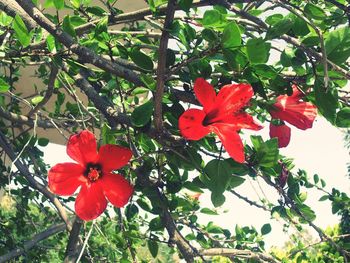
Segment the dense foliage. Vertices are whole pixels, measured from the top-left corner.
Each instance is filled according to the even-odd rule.
[[[347,262],[350,258],[350,200],[348,195],[338,190],[336,185],[327,186],[318,175],[309,175],[300,167],[295,167],[290,156],[282,156],[278,149],[294,142],[286,122],[301,129],[311,129],[318,110],[318,118],[326,118],[334,127],[350,128],[350,110],[348,82],[350,78],[350,2],[345,0],[280,0],[258,1],[234,0],[159,0],[137,1],[143,7],[131,12],[123,12],[118,0],[91,1],[87,0],[0,0],[0,150],[0,261],[51,262],[176,262],[182,259],[188,262]],[[74,212],[75,196],[63,190],[58,191],[48,184],[49,168],[42,155],[50,140],[67,144],[69,137],[84,130],[91,130],[98,139],[98,145],[118,145],[131,150],[133,157],[107,171],[117,170],[133,187],[133,194],[126,204],[132,190],[123,178],[127,191],[122,202],[110,200],[110,193],[103,192],[114,206],[82,219],[89,220],[103,214],[92,221],[82,221]],[[270,213],[272,222],[277,218],[283,220],[286,228],[294,228],[299,231],[283,249],[267,250],[264,238],[273,225],[268,222],[260,229],[252,226],[237,226],[227,229],[220,227],[220,215],[217,209],[229,199],[234,198]],[[318,215],[306,203],[308,190],[315,190],[324,193],[320,201],[332,203],[332,213],[340,215],[341,221],[334,228],[322,229],[313,222]],[[279,195],[279,199],[254,201],[252,196],[242,196],[235,187],[249,182],[263,184]],[[93,170],[91,174],[82,171],[92,185],[102,176],[98,166],[81,161],[83,166]],[[309,226],[319,234],[318,240],[300,238]],[[240,137],[245,128],[254,129],[254,134],[243,146]],[[217,222],[198,223],[202,214],[217,215]],[[198,200],[203,192],[210,193],[212,203],[205,206]],[[259,133],[260,125],[270,127],[271,138],[263,138]],[[105,156],[109,163],[121,154],[111,149]],[[97,206],[95,200],[89,197],[82,208]],[[51,170],[51,176],[60,176],[58,170]],[[80,216],[85,211],[80,207]]]

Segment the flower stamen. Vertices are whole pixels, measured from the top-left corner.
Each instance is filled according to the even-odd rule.
[[[92,182],[96,182],[95,181],[100,178],[101,175],[99,170],[92,168],[91,167],[88,173],[88,177],[87,175],[88,179]]]

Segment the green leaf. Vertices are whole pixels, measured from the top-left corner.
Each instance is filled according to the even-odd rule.
[[[229,185],[232,174],[231,168],[230,164],[227,161],[215,159],[213,160],[212,160],[208,163],[207,164],[204,169],[205,174],[208,176],[207,187],[213,192],[219,193],[223,193]]]
[[[47,146],[49,142],[49,139],[45,138],[39,138],[38,141],[38,145],[42,146],[43,147]]]
[[[309,207],[307,205],[303,204],[298,204],[297,206],[300,211],[306,219],[311,221],[315,220],[316,216],[315,212]]]
[[[2,93],[6,92],[10,89],[10,85],[1,77],[0,78],[0,93]]]
[[[271,45],[270,43],[266,43],[262,38],[252,38],[247,41],[246,48],[249,61],[253,64],[257,63],[265,63],[268,61],[269,57],[270,47],[271,49]]]
[[[211,195],[211,200],[214,206],[214,207],[218,207],[224,204],[225,200],[225,196],[222,193],[218,192],[212,192]]]
[[[159,250],[158,243],[156,241],[152,240],[148,240],[147,243],[148,248],[153,258],[156,258],[158,254],[158,248]]]
[[[272,229],[270,224],[268,223],[266,224],[264,224],[261,229],[262,236],[263,235],[265,235],[271,232]]]
[[[336,126],[344,128],[349,128],[350,126],[350,107],[346,107],[337,112],[335,124],[336,124]]]
[[[269,25],[273,25],[277,23],[278,22],[283,19],[283,15],[281,14],[275,14],[268,16],[265,20],[265,22]]]
[[[310,31],[310,30],[306,21],[299,17],[293,14],[289,14],[289,17],[293,17],[292,18],[294,22],[292,29],[293,33],[298,36],[306,36]]]
[[[230,49],[238,47],[241,45],[241,34],[240,30],[238,26],[235,22],[231,22],[227,24],[223,32],[222,39],[222,44],[223,48]]]
[[[336,118],[336,111],[338,107],[338,94],[336,89],[330,88],[329,87],[327,91],[320,81],[316,81],[315,86],[315,102],[321,114],[329,121],[333,124],[335,122]]]
[[[201,36],[207,41],[213,44],[216,44],[218,40],[218,36],[214,30],[206,28],[207,29],[205,29],[201,32]]]
[[[226,22],[226,18],[225,17],[222,13],[217,10],[213,9],[214,10],[208,10],[204,13],[202,21],[202,25],[206,28],[212,27],[213,28],[222,27],[224,26]]]
[[[42,96],[37,96],[31,99],[32,104],[36,105],[42,101],[44,97]]]
[[[264,64],[256,64],[252,67],[256,75],[261,76],[259,77],[265,78],[271,80],[276,78],[278,74],[275,70],[275,68],[271,66]]]
[[[147,124],[150,120],[153,112],[154,107],[153,100],[152,102],[151,100],[136,108],[135,108],[133,112],[132,111],[131,120],[132,124],[136,126],[137,127],[141,127]]]
[[[70,16],[68,15],[64,17],[62,25],[62,29],[67,33],[73,37],[76,37],[76,33],[74,28],[72,24],[71,25]]]
[[[154,65],[152,60],[149,56],[142,52],[138,49],[137,48],[133,48],[129,55],[130,55],[131,60],[138,66],[143,69],[150,71],[153,70]]]
[[[329,200],[329,195],[324,195],[318,200],[320,201],[324,201]]]
[[[56,51],[56,46],[55,39],[51,34],[47,36],[46,41],[47,46],[48,50],[52,53],[56,53],[57,49]]]
[[[183,11],[188,12],[192,6],[193,0],[179,0],[178,4]]]
[[[342,27],[330,32],[326,38],[325,41],[325,50],[326,48],[327,58],[329,59],[337,64],[341,64],[343,63],[349,58],[350,54],[350,28],[348,27]]]
[[[64,4],[65,4],[64,0],[53,0],[54,6],[55,6],[57,10],[63,9],[64,8]]]
[[[11,16],[8,15],[4,12],[0,12],[0,24],[1,26],[6,27],[10,25],[13,20]]]
[[[307,3],[304,8],[304,12],[312,18],[318,20],[324,20],[327,16],[323,9],[311,3]]]
[[[314,179],[314,183],[317,184],[319,181],[319,176],[316,174],[314,174],[313,179]]]
[[[201,213],[211,215],[217,215],[219,214],[215,211],[208,208],[202,208],[200,211]]]
[[[229,186],[231,187],[229,188],[234,188],[244,183],[245,179],[245,178],[237,176],[232,176],[230,182]]]
[[[217,234],[222,234],[224,233],[222,228],[218,226],[213,224],[213,222],[209,222],[206,228],[205,229],[208,233]]]
[[[97,24],[95,28],[95,37],[97,37],[103,32],[107,32],[108,20],[108,16],[106,16],[102,18]]]
[[[256,160],[259,164],[259,165],[263,167],[270,168],[274,166],[277,163],[279,155],[278,144],[277,138],[273,138],[265,142],[263,140],[261,136],[251,136],[251,140],[256,151]]]
[[[13,28],[17,37],[19,41],[23,47],[27,47],[30,43],[30,38],[31,38],[28,30],[26,26],[21,17],[17,14],[16,15],[13,21]]]
[[[156,83],[155,79],[150,75],[142,74],[141,75],[140,77],[142,81],[146,86],[147,88],[153,91],[157,90],[156,89]]]
[[[288,18],[284,18],[279,21],[271,27],[268,30],[266,34],[266,39],[271,39],[276,38],[288,32],[292,27],[294,23],[293,23],[292,19]]]
[[[106,11],[102,8],[97,6],[91,6],[93,7],[88,7],[84,10],[86,10],[86,12],[90,13],[99,17],[101,17],[105,15],[106,15]]]
[[[160,218],[159,217],[155,217],[157,218],[153,218],[149,223],[149,226],[150,230],[154,231],[158,231],[163,229],[164,227],[162,223]]]

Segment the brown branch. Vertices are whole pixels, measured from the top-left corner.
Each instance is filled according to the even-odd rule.
[[[16,0],[19,5],[26,11],[28,15],[32,17],[40,26],[46,30],[52,35],[61,43],[71,51],[77,55],[82,63],[90,63],[99,68],[123,78],[137,85],[143,86],[143,83],[137,74],[124,67],[111,62],[98,55],[93,51],[85,47],[78,44],[68,33],[64,32],[61,28],[57,26],[41,13],[39,9],[29,0]]]
[[[26,125],[30,127],[33,127],[34,125],[34,120],[23,115],[17,114],[11,112],[5,111],[0,107],[0,116],[12,122],[18,123],[19,124]],[[37,126],[45,129],[48,128],[55,128],[53,124],[51,122],[42,120],[37,120],[36,125],[37,123]]]
[[[155,38],[159,38],[161,37],[161,33],[157,32],[149,31],[151,30],[141,31],[128,31],[112,30],[108,30],[108,33],[114,35],[123,35],[138,36],[142,36]]]
[[[79,237],[81,227],[83,223],[81,219],[76,216],[73,225],[66,248],[65,255],[64,263],[75,263],[79,255],[80,250]]]
[[[324,59],[322,55],[316,51],[311,48],[306,47],[306,46],[301,43],[295,38],[289,36],[285,34],[281,36],[281,40],[282,39],[288,43],[300,48],[308,54],[313,57],[319,62],[322,62]],[[233,5],[228,4],[225,0],[226,4],[224,6],[233,12],[240,16],[253,22],[263,30],[267,30],[268,29],[268,25],[263,21],[257,17],[254,16],[238,8]],[[344,77],[348,79],[350,79],[350,72],[337,65],[331,61],[327,59],[326,61],[331,68],[339,73]],[[224,4],[221,3],[217,3],[222,5]]]
[[[54,84],[56,77],[58,73],[58,68],[52,63],[50,68],[51,70],[48,81],[47,90],[43,99],[28,113],[28,117],[29,117],[34,114],[39,110],[48,102],[52,95],[54,90]]]
[[[176,8],[176,0],[169,0],[167,7],[167,14],[165,20],[163,29],[160,41],[160,44],[158,52],[159,60],[158,58],[157,77],[157,83],[155,95],[154,100],[154,122],[157,133],[162,134],[163,124],[162,102],[164,91],[165,80],[166,62],[166,58],[168,42],[170,33],[169,32],[170,27],[173,21]]]
[[[29,30],[30,30],[36,27],[36,24],[34,20],[29,16],[27,14],[15,1],[1,0],[0,1],[0,10],[3,10],[4,12],[12,17],[15,17],[17,13],[21,17],[23,21],[26,25]]]
[[[24,242],[20,248],[17,248],[4,255],[0,256],[0,263],[8,262],[11,260],[15,259],[15,258],[24,254],[28,251],[34,247],[40,242],[56,234],[64,231],[66,227],[67,226],[63,223],[52,226],[46,230],[34,236],[29,240]]]
[[[198,59],[202,59],[207,56],[209,56],[213,54],[217,51],[218,51],[220,46],[215,46],[211,48],[206,50],[201,51],[199,54],[198,54],[188,58],[187,59],[180,62],[173,66],[167,73],[165,77],[165,80],[169,80],[170,77],[185,66]]]
[[[119,110],[114,108],[114,105],[106,99],[101,97],[98,93],[86,78],[81,74],[75,74],[77,75],[71,76],[74,80],[76,84],[87,96],[90,99],[97,109],[101,111],[108,121],[113,128],[117,124],[121,124],[125,125],[129,127],[136,128],[132,124],[130,118]],[[149,128],[146,132],[150,137],[157,140],[161,143],[161,138],[166,140],[174,145],[182,145],[186,142],[180,137],[178,138],[170,134],[165,131],[161,134],[157,134],[156,130],[153,128]],[[63,62],[63,69],[67,74],[69,73],[67,65]]]
[[[165,227],[169,235],[170,243],[175,243],[180,251],[186,262],[194,262],[195,255],[200,256],[196,250],[196,249],[192,247],[189,243],[182,235],[178,229],[170,212],[167,203],[168,200],[166,198],[160,191],[157,186],[152,183],[149,178],[149,172],[142,166],[135,170],[137,177],[137,181],[141,186],[142,188],[146,189],[150,189],[153,193],[153,195],[159,199],[160,203],[160,207],[159,207],[161,211],[159,215],[163,224]]]
[[[152,15],[152,12],[150,8],[145,8],[139,10],[113,16],[111,14],[109,17],[108,25],[111,26],[118,24],[140,20],[147,16]],[[102,19],[96,19],[86,23],[75,28],[76,34],[79,36],[94,28]],[[31,49],[40,49],[45,48],[46,44],[46,39],[38,43],[32,44],[27,48]],[[199,0],[194,0],[192,6],[192,7],[196,7],[205,6],[209,4]],[[158,14],[163,14],[167,12],[167,6],[162,6],[158,8]],[[176,9],[181,9],[177,4]]]
[[[232,258],[236,258],[235,257],[248,259],[255,260],[259,262],[267,262],[276,263],[281,262],[271,256],[260,252],[254,252],[249,250],[245,250],[230,248],[208,248],[210,249],[205,249],[198,251],[201,255],[210,257],[217,256],[224,256]]]
[[[254,206],[258,208],[262,209],[266,211],[270,212],[272,211],[268,208],[253,201],[252,201],[246,197],[241,195],[235,191],[231,189],[230,192],[237,197],[242,200],[243,200],[249,204],[249,205]]]
[[[294,200],[289,197],[283,188],[282,188],[278,185],[274,183],[266,176],[262,174],[259,174],[264,180],[267,184],[275,188],[281,194],[284,199],[286,204],[289,205],[290,208],[296,212],[296,214],[306,222],[307,222],[309,226],[313,228],[318,234],[321,240],[327,240],[335,249],[341,253],[344,257],[345,262],[347,262],[346,257],[350,256],[350,252],[344,249],[336,243],[334,242],[332,238],[327,235],[321,228],[317,226],[309,219],[302,213],[295,203]]]
[[[31,173],[26,165],[21,162],[12,148],[12,146],[8,143],[6,138],[4,134],[0,131],[0,145],[1,147],[9,157],[14,164],[18,170],[27,180],[30,186],[36,190],[42,193],[56,208],[60,217],[66,224],[67,230],[71,231],[71,224],[66,213],[65,209],[55,195],[51,193],[47,187],[43,185],[38,182],[32,177]]]

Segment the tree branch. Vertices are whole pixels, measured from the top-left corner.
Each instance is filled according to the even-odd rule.
[[[62,232],[66,229],[66,225],[63,223],[52,226],[46,230],[34,236],[29,240],[24,242],[21,248],[17,248],[4,255],[0,256],[0,263],[8,262],[13,259],[14,259],[19,256],[24,254],[35,246],[40,242],[43,240],[48,238],[58,233]]]
[[[159,207],[161,211],[159,215],[169,235],[170,242],[174,242],[177,246],[180,251],[186,262],[194,262],[194,256],[196,255],[200,256],[196,250],[196,249],[192,247],[189,243],[182,235],[178,229],[174,221],[167,205],[167,200],[166,198],[155,185],[152,184],[149,178],[149,172],[142,166],[135,170],[137,177],[137,183],[139,183],[143,189],[149,189],[153,192],[154,196],[159,198],[160,203],[160,207]]]
[[[55,206],[59,214],[59,215],[66,224],[67,230],[70,231],[71,229],[71,224],[66,213],[66,211],[59,200],[57,199],[55,195],[51,193],[47,187],[37,182],[32,176],[27,166],[20,161],[20,160],[16,158],[16,155],[11,146],[7,141],[7,140],[4,134],[0,131],[0,145],[1,147],[9,157],[14,164],[18,170],[27,180],[30,186],[35,189],[42,193],[45,197],[49,199],[51,203]]]
[[[77,259],[79,256],[80,249],[79,248],[79,236],[81,227],[83,223],[81,219],[76,216],[76,217],[73,224],[72,230],[71,230],[67,246],[66,248],[65,257],[64,263],[75,263]]]
[[[208,249],[204,249],[199,251],[200,254],[204,256],[210,256],[208,257],[218,256],[235,257],[249,259],[256,260],[259,262],[267,262],[276,263],[280,262],[271,256],[260,252],[255,252],[248,250],[243,250],[231,248],[210,248]]]
[[[222,5],[229,9],[231,11],[242,17],[247,19],[253,22],[262,29],[267,30],[268,28],[267,24],[259,18],[252,15],[232,5],[228,4],[225,0],[222,0],[218,1],[214,1],[218,4]],[[281,36],[281,40],[282,39],[288,43],[300,48],[306,52],[306,53],[315,58],[318,62],[322,62],[324,60],[323,56],[316,51],[311,48],[306,47],[306,46],[301,43],[296,39],[285,34]],[[350,72],[342,68],[331,61],[327,59],[326,61],[331,68],[339,73],[347,79],[350,79]],[[226,4],[221,3],[226,2]]]
[[[23,21],[26,25],[29,30],[30,30],[36,27],[36,24],[34,20],[14,1],[0,0],[0,10],[3,10],[4,12],[12,17],[15,17],[17,13],[21,17]]]
[[[126,68],[111,62],[98,55],[93,51],[87,48],[76,43],[74,39],[67,33],[53,23],[46,17],[42,14],[38,8],[29,0],[16,0],[19,5],[26,11],[28,15],[34,19],[40,26],[46,30],[52,35],[61,43],[78,56],[81,62],[86,63],[90,63],[99,68],[123,78],[137,85],[143,86],[143,83],[137,74],[130,70]]]
[[[154,121],[156,132],[160,134],[162,132],[163,126],[162,102],[164,90],[165,79],[166,63],[166,59],[167,49],[169,37],[169,30],[171,25],[173,21],[176,8],[176,0],[169,0],[167,7],[167,14],[165,20],[163,29],[160,41],[160,44],[158,52],[159,60],[158,58],[157,77],[157,83],[155,95],[154,100]]]

